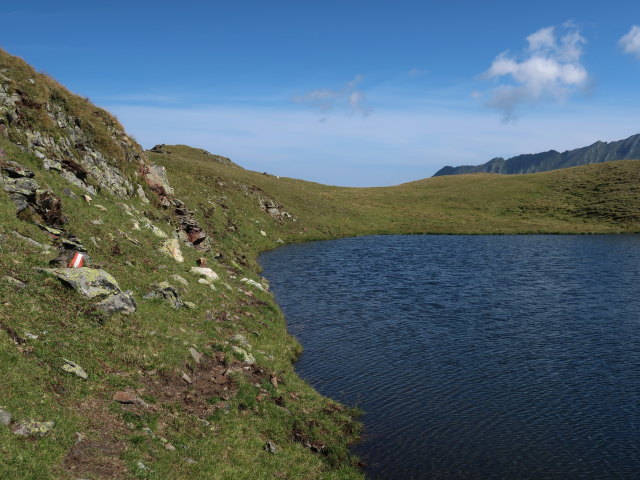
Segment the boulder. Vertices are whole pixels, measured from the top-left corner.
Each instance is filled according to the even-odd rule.
[[[96,304],[97,308],[109,314],[120,313],[128,315],[136,311],[137,306],[131,291],[127,291],[113,295],[112,295],[101,301]]]
[[[175,194],[169,183],[167,176],[165,167],[154,164],[145,166],[144,176],[147,183],[152,190],[158,194],[164,196]]]
[[[100,269],[94,269],[85,267],[79,268],[67,268],[45,269],[44,270],[60,279],[63,283],[89,298],[105,298],[109,296],[118,294],[122,292],[115,278],[105,271]]]
[[[85,267],[78,268],[60,268],[44,269],[42,270],[60,279],[66,285],[89,298],[100,300],[96,305],[97,308],[109,314],[119,313],[128,314],[132,313],[136,311],[136,304],[131,291],[123,292],[114,277],[104,270]]]

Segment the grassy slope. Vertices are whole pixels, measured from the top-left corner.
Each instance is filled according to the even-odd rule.
[[[55,421],[56,426],[46,437],[36,440],[20,438],[0,426],[0,479],[142,478],[147,479],[178,479],[207,478],[224,479],[291,478],[322,479],[362,478],[360,473],[347,460],[347,442],[356,438],[358,427],[352,420],[353,413],[320,396],[294,374],[292,362],[301,349],[295,340],[287,335],[283,317],[270,295],[239,282],[244,276],[260,280],[251,266],[252,252],[273,246],[274,240],[262,236],[253,219],[264,222],[264,229],[272,220],[238,190],[226,192],[227,211],[216,205],[216,215],[200,218],[214,238],[214,251],[205,254],[183,245],[184,263],[179,263],[157,251],[162,241],[147,229],[133,230],[133,222],[148,219],[168,234],[173,230],[172,218],[163,210],[134,198],[123,203],[137,210],[129,216],[120,199],[103,192],[90,204],[82,200],[81,191],[55,173],[42,170],[38,159],[0,138],[8,157],[35,170],[38,183],[48,186],[61,196],[70,232],[76,233],[88,248],[95,264],[115,276],[122,288],[133,290],[139,309],[134,315],[107,317],[94,309],[91,303],[33,268],[46,267],[53,256],[13,236],[12,230],[46,244],[51,240],[35,225],[18,220],[9,197],[0,191],[0,339],[0,406],[13,414],[15,420]],[[222,354],[226,365],[237,365],[238,357],[231,351],[230,336],[240,333],[248,339],[260,369],[253,378],[234,373],[233,388],[227,397],[200,391],[179,380],[182,371],[195,378],[208,373],[196,367],[188,348],[193,347],[211,361]],[[157,281],[169,280],[197,308],[173,310],[163,299],[141,299]],[[220,277],[215,293],[188,271],[203,254]],[[136,391],[151,407],[121,405],[111,399],[119,390]],[[77,362],[91,375],[86,382],[60,370],[64,357]],[[21,291],[1,278],[7,274],[28,284]],[[156,384],[167,378],[177,385],[177,392]],[[277,446],[277,454],[266,453],[263,445],[270,440]],[[170,278],[177,273],[189,281],[186,288]],[[176,446],[175,452],[164,449],[161,437]],[[209,405],[217,406],[210,412],[188,410],[194,405],[202,410]],[[81,448],[75,446],[77,431],[84,436]],[[65,188],[76,194],[74,199],[62,193]],[[138,244],[119,234],[126,231]],[[277,389],[271,383],[271,375],[278,379]],[[26,333],[39,336],[31,340]],[[121,253],[113,253],[117,244]]]
[[[593,233],[640,232],[640,161],[622,161],[527,175],[509,176],[493,174],[479,174],[431,178],[397,186],[376,188],[355,188],[333,187],[305,181],[262,174],[219,164],[198,150],[183,146],[166,146],[165,150],[172,154],[150,154],[151,159],[166,166],[182,196],[196,200],[218,195],[215,180],[258,187],[269,196],[276,199],[291,213],[299,219],[299,224],[284,225],[288,239],[327,238],[358,234],[417,233],[477,234],[488,233]]]

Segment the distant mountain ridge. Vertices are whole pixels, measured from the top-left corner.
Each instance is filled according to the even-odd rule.
[[[455,167],[445,166],[432,176],[456,175],[460,174],[475,173],[522,174],[540,172],[596,163],[630,159],[640,159],[640,133],[626,139],[612,142],[605,142],[599,141],[589,146],[562,152],[552,150],[545,152],[533,154],[524,154],[505,159],[499,156],[481,165],[471,166],[461,166]]]

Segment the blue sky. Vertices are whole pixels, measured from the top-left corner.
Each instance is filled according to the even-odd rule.
[[[430,176],[443,166],[482,163],[493,157],[575,148],[601,140],[618,140],[640,132],[640,2],[634,1],[473,1],[209,1],[49,2],[24,0],[0,5],[0,46],[115,114],[146,149],[157,143],[187,144],[225,155],[246,168],[330,184],[356,186],[390,185]]]

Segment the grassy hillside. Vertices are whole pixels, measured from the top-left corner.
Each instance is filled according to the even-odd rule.
[[[347,448],[358,436],[357,412],[320,396],[294,373],[292,364],[302,347],[286,333],[285,320],[259,274],[258,253],[287,242],[376,233],[423,233],[636,232],[640,230],[640,161],[625,161],[520,177],[481,175],[435,178],[387,188],[338,188],[244,170],[226,158],[185,146],[161,146],[145,153],[109,114],[76,96],[16,58],[0,51],[0,402],[0,479],[352,479],[363,478]],[[104,272],[99,297],[88,298],[58,279],[70,271],[90,277]],[[66,265],[70,254],[80,251],[87,255],[87,269],[50,269]],[[132,300],[115,313],[104,308],[103,302]],[[110,277],[118,288],[104,293]],[[192,270],[203,263],[212,271]]]
[[[368,188],[331,187],[315,183],[254,172],[216,162],[201,150],[183,146],[164,146],[164,154],[149,153],[151,160],[165,166],[181,195],[194,201],[222,195],[226,192],[244,188],[247,205],[255,206],[261,197],[273,198],[298,219],[298,223],[282,222],[277,228],[284,240],[323,238],[365,234],[414,233],[478,234],[489,233],[607,233],[640,231],[640,161],[620,161],[528,175],[508,176],[493,174],[478,174],[431,178],[392,187]]]

